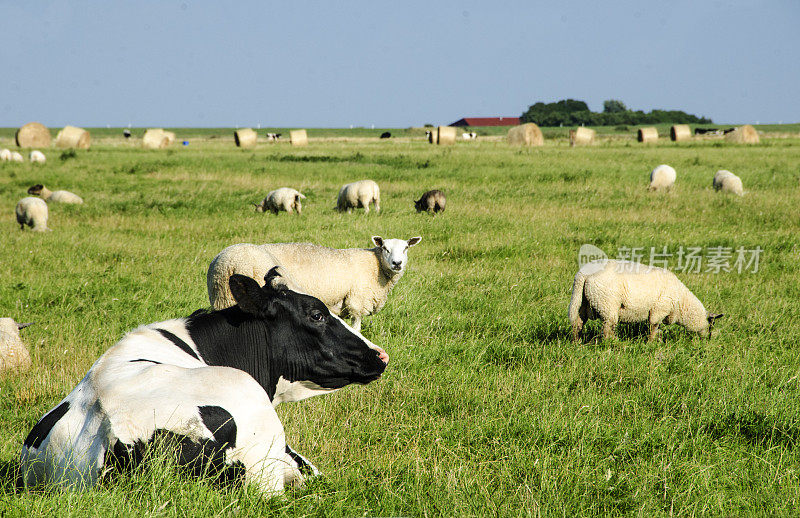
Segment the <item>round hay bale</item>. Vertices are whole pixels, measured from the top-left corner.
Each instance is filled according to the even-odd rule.
[[[753,126],[749,125],[743,125],[730,132],[725,135],[725,140],[729,142],[744,144],[758,144],[760,141],[759,135]]]
[[[432,127],[426,132],[428,132],[427,136],[429,144],[437,144],[438,142],[438,128]]]
[[[300,129],[298,130],[294,130],[290,131],[290,141],[291,145],[296,146],[304,146],[308,144],[308,140],[307,133],[305,129]]]
[[[544,140],[543,135],[539,127],[534,123],[528,123],[513,127],[509,130],[507,135],[508,143],[512,145],[541,146],[544,144]]]
[[[570,140],[570,146],[590,145],[595,141],[596,131],[592,129],[584,127],[579,127],[575,130],[571,130],[569,134]]]
[[[169,137],[163,129],[157,128],[147,129],[142,140],[142,144],[145,149],[162,149],[168,147],[170,143]]]
[[[437,144],[442,145],[453,145],[456,141],[457,131],[456,127],[446,126],[439,126],[437,129]]]
[[[690,126],[686,124],[679,125],[675,125],[671,126],[670,131],[670,139],[673,141],[680,141],[691,140],[692,136],[692,132]]]
[[[30,122],[18,129],[15,136],[16,145],[20,147],[48,147],[51,143],[51,136],[47,127],[40,123],[36,122]]]
[[[65,126],[57,135],[55,145],[60,148],[89,149],[91,144],[91,138],[89,132],[84,129],[72,126]]]
[[[234,132],[234,137],[235,143],[237,147],[246,148],[252,148],[256,146],[257,137],[257,133],[250,128],[246,128],[242,129],[239,129]]]
[[[176,140],[176,136],[174,132],[168,131],[163,131],[163,134],[167,137],[168,141],[168,145],[172,145],[175,141]]]
[[[645,128],[639,128],[637,134],[637,138],[638,142],[646,143],[651,142],[656,142],[659,137],[657,129],[654,127],[647,127]]]

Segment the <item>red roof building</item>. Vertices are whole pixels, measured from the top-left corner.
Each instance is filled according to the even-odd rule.
[[[520,120],[519,117],[470,117],[466,118],[463,118],[450,124],[449,126],[464,127],[469,126],[473,127],[488,126],[515,126],[520,124]]]

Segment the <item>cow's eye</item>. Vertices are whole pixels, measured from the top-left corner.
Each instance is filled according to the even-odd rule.
[[[310,315],[311,320],[315,322],[321,322],[325,321],[325,315],[323,312],[316,310],[318,311],[313,311]]]

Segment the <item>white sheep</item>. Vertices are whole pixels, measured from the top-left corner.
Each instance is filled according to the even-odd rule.
[[[10,150],[5,148],[1,150],[0,151],[0,161],[10,161],[11,157],[11,153],[12,154]]]
[[[575,275],[568,314],[572,329],[572,337],[576,342],[586,320],[600,318],[603,322],[603,339],[613,337],[617,322],[649,322],[649,340],[655,339],[662,321],[668,324],[679,323],[689,330],[710,338],[712,326],[715,320],[723,315],[710,314],[696,296],[671,272],[665,269],[629,261],[601,260],[584,264]]]
[[[292,188],[284,187],[269,192],[260,204],[256,204],[256,212],[263,212],[270,211],[277,215],[279,211],[285,211],[289,213],[295,212],[300,216],[302,208],[301,201],[307,197],[298,191]]]
[[[23,155],[18,152],[11,152],[10,159],[10,161],[17,162],[24,162],[24,159]]]
[[[383,307],[393,286],[400,280],[406,268],[408,248],[421,242],[421,237],[415,237],[408,240],[385,239],[375,235],[372,239],[376,247],[369,249],[334,249],[306,243],[281,243],[260,245],[248,244],[233,245],[225,249],[212,260],[207,275],[207,284],[210,303],[214,309],[224,309],[235,304],[228,282],[231,275],[235,273],[246,275],[262,283],[265,275],[273,266],[280,265],[286,272],[287,282],[293,290],[300,290],[321,300],[336,314],[352,317],[354,329],[360,330],[362,317],[376,313]]]
[[[650,176],[650,183],[648,189],[650,191],[663,189],[670,190],[673,186],[676,180],[676,173],[675,169],[668,165],[662,164],[652,170]]]
[[[742,196],[744,194],[742,181],[739,177],[727,170],[720,170],[715,173],[712,184],[716,191],[730,192]]]
[[[18,324],[13,318],[0,318],[0,372],[9,370],[20,371],[25,371],[31,366],[31,358],[29,353],[19,334],[19,330],[31,325],[31,323]]]
[[[339,192],[337,202],[337,210],[351,212],[353,208],[364,207],[365,213],[369,213],[369,205],[374,202],[376,212],[380,212],[380,191],[377,183],[371,180],[363,180],[344,185]]]
[[[47,231],[52,230],[47,227],[48,213],[48,208],[46,202],[39,198],[33,197],[25,197],[19,201],[16,207],[16,219],[23,231],[26,225],[30,226],[33,231]]]
[[[30,152],[29,156],[29,160],[33,163],[45,163],[46,161],[46,157],[42,152],[37,150],[34,150]]]
[[[41,184],[37,184],[29,188],[27,192],[32,195],[39,196],[47,202],[54,202],[76,204],[82,204],[83,202],[81,197],[71,192],[62,190],[55,191],[51,191]]]

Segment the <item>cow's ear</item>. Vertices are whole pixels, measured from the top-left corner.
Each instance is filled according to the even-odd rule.
[[[262,313],[264,308],[262,302],[263,298],[262,289],[254,279],[240,274],[233,274],[229,280],[229,285],[231,293],[242,311],[248,313],[257,315]]]

